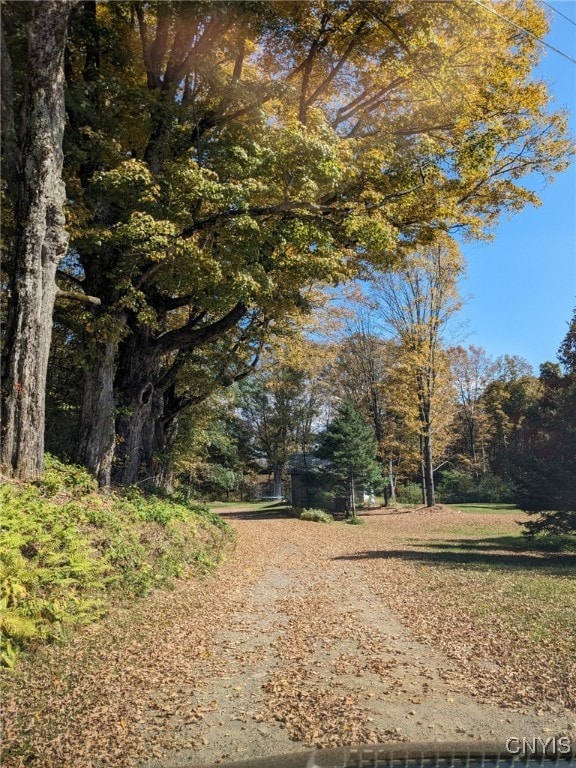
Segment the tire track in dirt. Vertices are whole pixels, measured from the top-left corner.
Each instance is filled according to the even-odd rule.
[[[398,521],[376,517],[363,526],[321,525],[270,514],[224,512],[237,531],[237,547],[224,564],[206,580],[180,581],[173,592],[159,591],[129,607],[113,611],[107,620],[80,633],[66,647],[46,647],[8,679],[4,688],[6,768],[153,768],[202,764],[292,752],[314,745],[350,744],[361,741],[505,739],[510,736],[544,736],[569,731],[574,716],[560,708],[536,714],[535,707],[524,713],[486,703],[471,694],[471,680],[463,680],[463,665],[417,639],[386,604],[386,590],[380,589],[393,567],[384,559],[375,564],[355,555],[372,549],[399,545],[391,540]],[[421,536],[428,520],[404,515],[402,525],[412,525]],[[395,562],[394,575],[405,572],[407,594],[412,588],[409,569]]]
[[[201,701],[213,703],[213,709],[203,721],[200,736],[202,748],[170,752],[167,761],[142,762],[143,768],[191,765],[291,752],[305,746],[327,747],[364,742],[502,740],[517,734],[550,734],[564,731],[571,725],[566,716],[522,714],[480,702],[452,681],[462,671],[445,657],[415,640],[368,584],[365,562],[350,560],[344,565],[336,559],[357,542],[366,545],[366,532],[342,526],[337,530],[299,521],[264,521],[256,525],[276,527],[283,544],[259,580],[253,585],[242,610],[229,618],[228,626],[213,639],[226,659],[225,675],[206,685]],[[236,520],[241,541],[255,521]]]

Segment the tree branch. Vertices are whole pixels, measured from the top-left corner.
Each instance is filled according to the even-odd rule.
[[[283,202],[275,205],[243,209],[239,209],[222,211],[196,223],[193,225],[184,229],[179,236],[184,237],[189,237],[196,233],[205,229],[220,221],[245,215],[252,216],[259,216],[289,214],[293,214],[300,210],[322,217],[332,214],[337,214],[344,215],[349,213],[349,209],[319,204],[307,201]]]
[[[198,405],[207,400],[213,392],[216,385],[221,388],[225,389],[246,378],[253,373],[258,363],[260,355],[260,351],[254,355],[253,360],[241,371],[233,375],[225,375],[225,371],[220,371],[212,380],[210,384],[203,393],[193,395],[189,392],[185,392],[175,397],[173,407],[165,412],[164,418],[167,423],[178,414],[182,412],[191,406]]]
[[[247,306],[240,301],[226,315],[214,322],[196,328],[197,318],[193,318],[183,327],[170,331],[162,335],[155,340],[155,346],[158,353],[163,354],[179,349],[188,350],[219,338],[234,326],[243,317],[247,310]]]
[[[363,29],[367,23],[365,19],[363,19],[351,36],[350,40],[346,49],[334,67],[323,81],[314,91],[306,101],[306,107],[310,106],[314,101],[325,89],[332,81],[341,69],[348,59],[354,48]]]
[[[68,291],[63,291],[57,288],[56,295],[56,300],[70,300],[82,303],[85,303],[97,306],[101,306],[101,299],[83,293]]]
[[[57,277],[61,277],[69,281],[78,287],[83,289],[83,281],[71,274],[63,270],[57,270]]]

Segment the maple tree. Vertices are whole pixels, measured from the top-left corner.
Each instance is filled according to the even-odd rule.
[[[143,3],[109,4],[87,1],[74,12],[65,59],[68,123],[65,167],[74,258],[59,271],[62,284],[98,298],[102,305],[85,311],[82,341],[86,351],[84,391],[77,455],[106,485],[113,469],[117,481],[133,483],[141,471],[159,478],[182,411],[246,373],[271,334],[307,310],[301,290],[316,282],[333,283],[362,272],[368,265],[386,269],[398,263],[397,245],[426,243],[436,230],[457,228],[478,237],[505,211],[513,212],[536,198],[518,181],[530,171],[550,176],[564,167],[569,150],[563,114],[549,111],[546,88],[531,78],[539,44],[475,5],[462,14],[457,4],[343,3],[335,4]],[[536,3],[507,3],[501,9],[536,35],[544,33],[547,19]]]
[[[473,476],[477,478],[488,471],[488,459],[487,452],[490,435],[490,428],[484,402],[482,397],[487,386],[496,376],[497,363],[489,357],[484,349],[472,345],[467,348],[457,347],[450,350],[451,366],[457,393],[458,407],[457,418],[462,424],[462,429],[456,430],[462,437],[460,446],[456,448],[460,460],[469,467]]]
[[[109,327],[110,308],[118,314],[113,326],[122,366],[115,372],[105,354],[96,377],[101,383],[104,368],[112,394],[127,415],[116,421],[118,479],[132,481],[142,459],[154,474],[154,454],[162,449],[164,424],[191,400],[181,396],[184,373],[208,355],[213,386],[242,373],[260,342],[289,315],[302,309],[300,288],[312,281],[334,281],[353,274],[365,262],[391,266],[398,232],[412,240],[425,237],[438,218],[478,232],[483,219],[492,222],[500,202],[505,207],[520,205],[532,196],[510,180],[524,169],[526,152],[548,169],[562,165],[561,117],[555,116],[546,149],[533,143],[535,124],[529,126],[508,115],[498,161],[487,145],[494,139],[476,136],[475,119],[486,120],[486,107],[501,109],[504,90],[530,102],[522,107],[544,118],[545,93],[518,87],[528,75],[533,46],[522,40],[523,57],[516,54],[514,74],[491,71],[490,86],[473,90],[477,101],[471,114],[458,107],[464,86],[473,102],[469,81],[472,55],[479,56],[477,31],[452,10],[367,4],[271,6],[264,15],[247,7],[221,3],[213,6],[137,5],[132,20],[119,9],[100,10],[100,26],[121,36],[131,57],[125,61],[127,92],[114,93],[115,114],[129,119],[136,91],[147,106],[146,119],[127,131],[125,119],[93,149],[102,156],[116,140],[116,155],[91,176],[79,167],[87,216],[80,216],[77,246],[86,269],[86,290],[105,298],[106,309],[92,327],[99,340]],[[206,346],[237,350],[237,367],[216,368]],[[479,13],[486,38],[505,46],[511,42],[500,26]],[[413,29],[430,32],[443,27],[443,50]],[[85,421],[99,437],[103,433],[93,408],[85,407]],[[100,105],[110,99],[107,79],[99,76]],[[87,42],[71,55],[71,71],[77,56],[90,53]],[[94,401],[94,386],[87,382],[85,403]],[[449,158],[460,182],[443,170]],[[543,23],[534,9],[527,15],[536,26]],[[130,276],[126,284],[110,278],[119,272]],[[129,150],[133,159],[122,161],[120,147]],[[472,47],[461,55],[463,34]],[[96,445],[89,428],[86,444]],[[378,61],[368,64],[370,49]],[[71,89],[84,87],[83,77]]]
[[[304,462],[312,451],[315,439],[315,422],[318,418],[323,405],[322,388],[318,376],[324,360],[323,349],[300,333],[291,335],[266,354],[258,371],[249,379],[240,385],[239,405],[254,458],[264,459],[273,476],[273,495],[280,499],[283,494],[283,477],[288,460],[292,454],[301,453]]]
[[[52,315],[57,293],[55,275],[58,263],[65,256],[68,244],[63,211],[65,192],[62,176],[63,157],[62,148],[65,121],[63,63],[68,17],[74,5],[73,0],[47,1],[33,7],[28,24],[28,38],[25,56],[25,91],[21,96],[21,106],[14,91],[11,60],[2,26],[2,99],[3,177],[14,206],[13,252],[8,269],[10,296],[7,319],[6,341],[7,359],[2,372],[2,401],[3,423],[0,463],[9,474],[25,480],[37,480],[43,472],[46,377],[52,330]],[[21,110],[22,124],[17,127],[18,106]]]
[[[412,468],[412,435],[404,417],[405,409],[400,406],[402,395],[396,386],[395,369],[398,363],[399,350],[396,342],[383,336],[375,321],[374,307],[360,305],[355,319],[348,329],[348,333],[337,345],[337,353],[330,372],[330,379],[334,395],[341,400],[350,400],[371,426],[378,445],[378,455],[387,479],[384,489],[386,501],[395,502],[397,480],[402,469],[409,473]]]
[[[489,456],[492,469],[495,473],[510,480],[513,473],[514,457],[517,453],[522,429],[527,413],[537,405],[541,392],[541,384],[533,374],[530,366],[525,370],[505,365],[500,374],[487,385],[482,396],[483,406],[487,415],[491,437],[489,443]]]
[[[396,408],[405,407],[405,418],[411,421],[419,436],[423,486],[425,503],[429,506],[435,505],[434,473],[435,441],[452,422],[452,410],[447,404],[453,401],[453,396],[449,363],[443,344],[448,323],[461,306],[456,283],[462,268],[461,256],[453,241],[443,238],[433,245],[408,253],[401,268],[396,272],[374,276],[372,294],[383,320],[394,335],[400,347],[400,359],[395,372],[397,384],[405,389],[406,395],[402,400],[397,399]]]

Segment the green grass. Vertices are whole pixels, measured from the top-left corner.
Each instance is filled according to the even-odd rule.
[[[449,506],[454,509],[465,513],[482,514],[508,514],[516,512],[522,515],[525,513],[514,504],[494,503],[464,503],[462,504],[450,504]]]
[[[321,509],[310,508],[308,509],[304,509],[299,512],[298,516],[300,520],[321,523],[332,523],[334,520],[333,516]]]
[[[512,520],[496,520],[492,518],[493,524],[476,520],[455,525],[449,523],[428,528],[426,537],[407,537],[403,539],[404,547],[410,550],[414,559],[420,559],[430,564],[436,563],[445,567],[470,568],[477,570],[527,572],[576,575],[576,538],[572,536],[542,536],[530,538],[523,535],[521,526]]]
[[[226,502],[209,502],[205,505],[210,509],[214,511],[241,508],[245,507],[250,510],[269,509],[285,507],[286,503],[281,502],[259,501],[249,500],[244,501]]]
[[[515,522],[517,509],[511,505],[454,505],[454,509],[475,514],[462,514],[457,521],[451,516],[446,523],[436,524],[432,519],[428,528],[417,537],[401,538],[397,548],[380,553],[383,557],[405,562],[410,576],[399,576],[410,585],[412,600],[392,594],[398,613],[406,612],[406,620],[446,652],[458,655],[463,647],[470,648],[471,658],[490,663],[497,672],[487,677],[479,666],[478,690],[505,702],[521,702],[528,696],[562,703],[572,708],[576,703],[576,693],[569,675],[576,656],[576,536],[542,536],[530,539],[522,535],[522,527]]]

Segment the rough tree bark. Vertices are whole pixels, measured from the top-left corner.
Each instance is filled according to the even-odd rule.
[[[115,482],[123,485],[134,484],[139,478],[142,465],[150,469],[154,429],[158,408],[161,404],[159,396],[155,389],[155,384],[159,376],[160,362],[149,334],[144,331],[134,331],[121,342],[118,366],[114,385],[117,396],[118,412],[116,422],[116,438],[117,442],[113,473]]]
[[[356,516],[356,498],[355,479],[353,474],[350,479],[350,515],[353,520]]]
[[[4,430],[0,462],[9,475],[25,480],[37,480],[43,471],[46,376],[52,329],[52,315],[57,290],[55,276],[57,265],[66,252],[68,243],[64,217],[65,189],[62,179],[63,154],[62,145],[65,122],[63,65],[68,19],[76,0],[47,0],[35,4],[28,32],[27,79],[18,152],[22,160],[18,173],[15,205],[16,221],[14,264],[10,282],[10,300],[7,327],[7,352],[2,384]]]
[[[246,307],[239,302],[227,313],[213,322],[195,327],[194,323],[165,333],[157,338],[149,327],[134,325],[129,333],[120,344],[119,361],[114,386],[117,397],[118,415],[116,421],[116,448],[113,471],[114,480],[123,485],[133,484],[144,476],[160,483],[163,470],[163,461],[176,434],[174,420],[177,415],[173,408],[166,409],[165,402],[176,382],[176,376],[180,368],[180,358],[176,357],[171,365],[166,366],[166,356],[177,351],[189,351],[212,343],[233,329],[246,312]]]
[[[109,341],[100,346],[98,357],[85,371],[81,420],[76,450],[76,460],[85,466],[96,478],[101,487],[108,488],[110,484],[115,445],[115,408],[113,388],[117,342]]]
[[[391,504],[396,504],[396,480],[394,470],[393,460],[390,458],[388,462],[388,472],[389,494],[389,500]]]
[[[435,492],[433,472],[432,434],[428,423],[423,439],[423,466],[424,478],[425,500],[426,506],[431,507],[435,506]]]
[[[429,507],[433,507],[435,503],[434,468],[433,461],[433,440],[432,417],[432,404],[430,392],[430,383],[426,375],[420,377],[418,387],[419,391],[420,447],[422,482],[422,488],[423,504]]]

